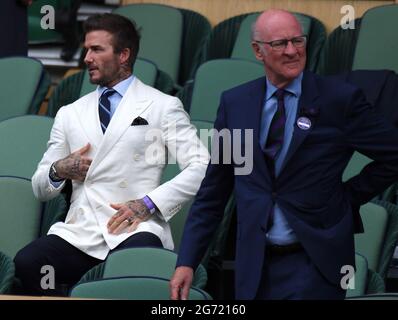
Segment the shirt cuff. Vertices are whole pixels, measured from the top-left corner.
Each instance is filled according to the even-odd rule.
[[[57,189],[61,186],[64,181],[65,180],[59,181],[53,181],[49,176],[49,180],[51,184],[51,185]]]
[[[152,201],[148,196],[145,196],[143,199],[143,200],[145,204],[149,210],[151,214],[155,213],[156,209],[156,207],[154,203]]]

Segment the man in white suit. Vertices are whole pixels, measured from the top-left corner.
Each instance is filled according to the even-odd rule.
[[[87,51],[85,58],[91,82],[98,85],[97,89],[73,103],[60,109],[55,119],[47,149],[32,179],[34,193],[41,201],[47,201],[60,193],[68,178],[72,181],[73,189],[70,208],[65,221],[54,224],[46,236],[36,240],[21,250],[15,257],[16,275],[21,281],[28,294],[61,295],[65,293],[65,289],[76,283],[86,271],[104,260],[110,252],[124,248],[140,246],[155,246],[173,249],[173,242],[168,221],[181,207],[188,200],[195,195],[204,176],[209,158],[208,152],[199,140],[179,99],[162,93],[142,83],[131,71],[139,49],[139,36],[133,23],[126,18],[113,14],[91,16],[85,23],[85,47]],[[169,182],[159,185],[168,153],[176,159],[182,172]],[[55,275],[55,289],[41,287],[41,268],[46,265],[53,266]]]

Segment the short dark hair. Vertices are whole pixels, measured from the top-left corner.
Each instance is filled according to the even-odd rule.
[[[133,21],[121,15],[109,13],[105,13],[103,14],[96,14],[91,16],[84,22],[83,29],[85,34],[94,31],[104,30],[112,34],[113,38],[113,47],[115,53],[119,53],[125,48],[129,48],[131,53],[128,61],[131,67],[132,67],[135,62],[139,49],[139,44],[140,36],[135,24]]]

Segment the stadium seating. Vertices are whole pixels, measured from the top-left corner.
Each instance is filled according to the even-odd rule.
[[[0,121],[11,117],[28,114],[36,114],[39,110],[41,104],[48,90],[50,82],[49,77],[47,73],[40,62],[34,59],[23,57],[10,57],[0,59],[0,72],[1,76],[0,83],[0,98],[2,102],[0,109]]]
[[[350,279],[349,285],[348,285],[346,293],[346,298],[350,298],[358,296],[362,296],[369,293],[381,293],[385,291],[383,279],[375,273],[368,269],[368,263],[366,259],[362,254],[356,253],[355,256],[355,260],[356,268],[354,277]]]
[[[339,26],[329,35],[320,56],[317,72],[325,75],[336,74],[353,70],[366,69],[370,70],[387,69],[398,71],[398,63],[394,53],[395,50],[398,46],[397,38],[395,32],[396,18],[398,11],[398,4],[378,6],[367,10],[363,16],[354,20],[355,29],[344,29]]]
[[[40,228],[40,224],[42,205],[34,196],[30,180],[25,178],[6,176],[0,176],[0,251],[10,257],[14,257],[17,252],[26,245],[38,237]]]
[[[50,133],[53,123],[53,119],[48,117],[33,115],[26,115],[8,119],[0,122],[0,148],[7,151],[2,153],[0,160],[0,175],[9,175],[23,177],[29,179],[33,176],[38,164],[47,148],[47,143],[49,139]]]
[[[135,22],[141,35],[140,44],[139,56],[155,62],[159,69],[165,72],[170,76],[174,83],[178,82],[179,63],[182,39],[183,25],[183,17],[180,11],[175,8],[167,6],[152,4],[132,4],[116,8],[113,12],[127,17]]]
[[[106,299],[140,300],[169,300],[170,298],[169,280],[158,277],[120,277],[116,278],[109,278],[88,282],[78,284],[71,289],[70,297]],[[192,287],[189,291],[189,300],[210,300],[211,298],[205,291]]]
[[[196,120],[204,120],[214,122],[220,99],[222,92],[251,80],[264,76],[264,71],[263,66],[257,63],[240,59],[219,59],[205,62],[197,71],[193,84],[192,100],[189,109],[191,119]]]
[[[0,252],[0,294],[7,294],[11,293],[11,290],[15,273],[15,267],[13,262],[11,258],[4,254],[5,253]]]
[[[394,252],[398,239],[398,207],[395,205],[385,201],[375,200],[371,203],[369,203],[361,207],[360,212],[364,227],[364,233],[355,235],[355,250],[367,258],[369,270],[370,269],[376,272],[384,279],[387,277],[388,270],[392,260]]]
[[[90,270],[81,278],[79,282],[84,282],[106,278],[130,276],[155,276],[170,279],[174,272],[177,258],[177,254],[174,252],[166,249],[150,247],[141,247],[137,248],[131,248],[118,250],[110,254],[106,261],[96,266]],[[207,281],[207,274],[205,268],[200,264],[194,274],[193,284],[195,287],[204,288]]]

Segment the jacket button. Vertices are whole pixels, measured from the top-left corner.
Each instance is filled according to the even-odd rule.
[[[122,188],[126,188],[127,186],[127,182],[125,181],[123,181],[119,183],[119,187]]]
[[[277,192],[272,192],[271,194],[272,200],[275,200],[278,195]]]
[[[133,158],[135,161],[139,161],[140,159],[140,155],[139,154],[135,154]]]
[[[78,213],[80,214],[84,214],[84,210],[81,208],[79,208]]]

